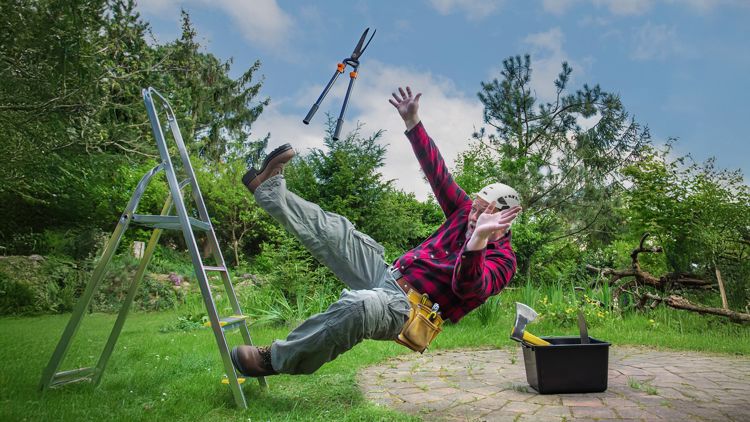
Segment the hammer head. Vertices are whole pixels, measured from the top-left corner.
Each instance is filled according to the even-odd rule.
[[[512,339],[521,342],[523,341],[523,335],[527,324],[534,320],[538,315],[536,311],[524,304],[516,302],[516,317],[515,322],[511,336]]]

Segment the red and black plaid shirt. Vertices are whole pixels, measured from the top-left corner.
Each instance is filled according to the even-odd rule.
[[[424,242],[395,261],[393,265],[399,269],[406,280],[421,293],[427,293],[431,300],[439,304],[443,318],[456,322],[472,310],[484,303],[489,297],[498,293],[509,283],[516,270],[516,258],[511,246],[510,233],[497,241],[489,243],[485,249],[477,251],[466,251],[468,217],[472,206],[472,199],[453,179],[437,147],[420,123],[406,133],[418,160],[446,217],[446,221]]]

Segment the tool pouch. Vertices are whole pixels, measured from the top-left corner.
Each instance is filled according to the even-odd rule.
[[[411,308],[408,320],[404,325],[401,332],[395,341],[415,351],[422,353],[428,348],[430,344],[442,330],[443,319],[440,315],[432,311],[431,306],[424,295],[418,302],[414,301],[412,295],[408,294],[411,304]]]

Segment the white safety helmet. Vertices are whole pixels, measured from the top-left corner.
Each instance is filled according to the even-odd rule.
[[[501,210],[511,208],[520,205],[520,197],[515,189],[502,183],[493,183],[482,188],[477,194],[478,197],[488,202],[496,201],[496,209]]]

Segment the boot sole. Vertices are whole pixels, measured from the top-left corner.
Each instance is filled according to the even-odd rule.
[[[254,192],[254,188],[251,188],[250,184],[259,176],[265,171],[267,167],[274,159],[283,154],[291,150],[292,150],[292,145],[288,143],[278,147],[268,154],[263,163],[260,170],[257,170],[253,168],[249,169],[242,178],[242,183],[249,189]]]

